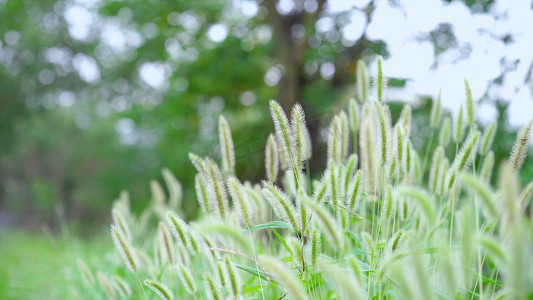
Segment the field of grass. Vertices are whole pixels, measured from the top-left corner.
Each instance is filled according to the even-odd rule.
[[[110,250],[112,246],[108,235],[102,233],[96,237],[83,240],[68,239],[66,241],[60,237],[29,232],[21,230],[1,230],[0,235],[0,299],[40,300],[45,299],[72,299],[73,291],[70,287],[69,278],[77,276],[77,270],[73,269],[76,256],[96,257]]]

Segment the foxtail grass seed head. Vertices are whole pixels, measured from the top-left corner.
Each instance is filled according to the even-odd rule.
[[[204,167],[207,173],[208,187],[210,201],[213,205],[218,215],[221,219],[225,219],[228,213],[228,200],[226,191],[222,175],[217,165],[214,161],[209,158],[205,159]]]
[[[407,179],[411,177],[412,161],[412,145],[410,140],[406,139],[405,142],[402,166],[404,174],[407,178]]]
[[[342,145],[342,138],[341,134],[342,130],[341,127],[341,123],[337,114],[332,120],[330,124],[328,135],[327,151],[328,165],[334,164],[335,165],[341,163]]]
[[[82,278],[86,285],[92,286],[94,283],[94,278],[93,274],[90,269],[85,262],[81,259],[77,259],[77,265],[80,272]]]
[[[405,137],[410,137],[411,127],[412,118],[412,114],[410,105],[406,104],[403,108],[400,114],[400,119],[397,121],[404,126],[405,131]]]
[[[118,229],[121,230],[126,240],[131,241],[131,235],[130,231],[129,226],[126,221],[126,220],[122,214],[117,208],[113,208],[112,211],[112,216],[113,222]]]
[[[104,292],[109,299],[116,299],[117,297],[116,293],[111,282],[106,275],[104,275],[101,271],[97,272],[97,279]]]
[[[150,184],[151,194],[152,194],[152,198],[155,204],[159,206],[164,206],[165,204],[165,194],[160,184],[156,180],[152,180]]]
[[[393,139],[394,147],[393,147],[395,159],[396,160],[401,163],[403,159],[404,146],[405,144],[404,138],[406,133],[405,129],[401,123],[397,123],[394,128]]]
[[[433,156],[432,163],[430,168],[429,179],[428,186],[429,184],[429,189],[435,194],[438,188],[438,182],[440,175],[440,168],[442,164],[442,161],[444,157],[444,149],[442,146],[438,146]]]
[[[391,249],[392,251],[396,251],[399,247],[402,240],[402,236],[404,235],[404,230],[401,229],[393,236],[391,245]]]
[[[329,183],[329,189],[328,189],[331,201],[334,208],[337,209],[339,199],[341,195],[340,193],[339,186],[338,175],[337,177],[336,167],[334,164],[330,164],[329,171],[328,169]]]
[[[270,112],[274,123],[275,129],[276,134],[288,166],[295,169],[296,165],[293,150],[294,141],[294,137],[286,115],[283,110],[280,104],[274,100],[270,100]]]
[[[494,153],[491,149],[485,157],[482,164],[480,174],[481,178],[483,178],[486,182],[490,182],[494,165],[495,158],[494,157]]]
[[[466,99],[466,103],[467,117],[468,123],[471,127],[474,123],[474,103],[470,86],[467,80],[465,78],[464,82],[465,86]]]
[[[279,284],[282,287],[288,291],[292,299],[300,300],[304,300],[308,299],[304,289],[301,284],[300,280],[290,272],[290,268],[284,264],[280,262],[278,258],[266,255],[260,255],[259,258],[260,263],[264,266],[267,271],[271,272],[273,276]]]
[[[212,209],[210,204],[208,187],[204,177],[200,174],[196,174],[195,177],[195,188],[197,199],[197,200],[202,211],[206,214]]]
[[[241,278],[234,265],[230,257],[226,255],[225,258],[225,268],[227,273],[229,289],[233,298],[239,298],[239,296],[242,292],[242,282]]]
[[[172,234],[177,242],[180,246],[185,247],[189,244],[190,234],[188,225],[179,217],[173,212],[169,211],[167,214],[167,223],[169,224]]]
[[[325,198],[327,194],[328,186],[328,181],[327,177],[323,177],[318,183],[319,184],[314,185],[315,188],[313,193],[313,197],[314,201],[318,203],[322,202]]]
[[[349,122],[347,114],[342,110],[339,114],[340,137],[341,139],[341,147],[340,156],[342,161],[345,159],[348,154],[349,144],[349,136],[350,138],[349,129]]]
[[[469,136],[463,145],[462,148],[455,158],[452,167],[453,168],[460,172],[468,168],[468,167],[474,158],[476,153],[478,142],[480,135],[479,131],[475,130],[469,134]]]
[[[444,157],[441,163],[441,166],[439,171],[438,188],[438,193],[439,195],[443,195],[447,190],[446,181],[446,177],[450,164],[449,160],[445,157]]]
[[[293,106],[291,117],[291,128],[294,135],[292,139],[294,141],[294,145],[291,145],[295,148],[294,150],[296,164],[300,169],[303,163],[307,158],[308,150],[307,131],[305,119],[305,114],[303,109],[301,105],[298,103]]]
[[[422,179],[421,161],[420,157],[416,151],[412,148],[413,149],[411,152],[412,157],[412,161],[413,177],[417,183],[420,183]]]
[[[383,76],[382,59],[379,55],[377,62],[377,75],[376,82],[377,94],[377,98],[378,102],[384,101],[383,100],[383,96],[385,85],[385,80]]]
[[[367,101],[368,98],[369,82],[365,65],[362,61],[358,61],[357,66],[356,78],[357,86],[357,93],[359,102],[363,103]]]
[[[263,181],[263,187],[262,192],[266,199],[272,207],[275,213],[287,223],[291,226],[294,231],[299,231],[301,228],[300,218],[299,217],[296,209],[287,195],[281,190],[277,187],[268,182]]]
[[[318,257],[322,250],[322,237],[321,232],[315,229],[311,233],[310,254],[311,261],[311,265],[316,266],[316,264]]]
[[[177,180],[173,173],[167,168],[162,168],[162,175],[166,185],[169,192],[169,204],[172,209],[178,209],[180,206],[183,194],[182,184]]]
[[[215,300],[220,300],[224,299],[222,294],[221,293],[221,286],[218,280],[215,279],[211,273],[204,273],[203,277],[204,281],[204,287],[208,296],[208,299]]]
[[[374,191],[376,170],[375,171],[376,166],[375,139],[375,133],[372,119],[367,117],[363,119],[361,126],[360,133],[360,147],[361,167],[365,175],[365,190],[370,193]]]
[[[241,223],[246,227],[250,227],[252,225],[253,213],[250,201],[247,195],[244,190],[243,186],[238,179],[232,176],[228,179],[227,183],[230,194],[233,200],[233,204],[238,215]]]
[[[451,126],[451,122],[449,117],[445,117],[441,127],[440,129],[439,140],[439,144],[443,147],[447,147],[450,141]]]
[[[485,155],[490,150],[496,133],[497,125],[497,121],[493,121],[488,127],[485,131],[483,135],[479,151],[481,155]]]
[[[194,153],[189,153],[188,155],[189,159],[199,174],[205,175],[207,173],[205,169],[205,163],[203,159],[201,157]]]
[[[430,124],[431,128],[437,128],[440,119],[441,111],[441,93],[439,90],[439,94],[436,100],[434,101],[433,102],[430,115]]]
[[[347,163],[345,168],[344,181],[344,190],[347,190],[348,188],[349,183],[355,174],[357,169],[358,158],[357,154],[351,154],[348,158]]]
[[[275,182],[279,171],[279,162],[278,147],[275,136],[271,133],[268,138],[265,150],[265,167],[267,180],[271,182]]]
[[[112,281],[115,288],[118,291],[122,298],[126,298],[131,297],[132,293],[131,288],[127,282],[123,279],[116,275],[112,275]]]
[[[390,147],[389,143],[390,137],[390,116],[386,113],[384,108],[378,102],[374,102],[376,113],[377,122],[379,131],[378,132],[378,143],[380,151],[380,155],[378,156],[378,160],[381,167],[384,167],[390,155]]]
[[[176,273],[177,274],[179,279],[185,288],[185,290],[188,294],[193,295],[196,293],[197,289],[197,285],[193,275],[192,274],[189,268],[182,264],[178,264],[175,269]]]
[[[386,189],[381,208],[381,220],[387,222],[391,221],[395,213],[395,202],[392,195],[392,187],[389,185],[387,185]]]
[[[167,263],[171,264],[175,262],[175,248],[168,228],[163,222],[159,222],[158,227],[158,239],[160,243],[160,247],[159,248],[161,252],[161,256],[163,259],[163,263]]]
[[[355,176],[352,180],[349,186],[348,193],[347,202],[348,211],[354,213],[358,208],[361,202],[363,187],[363,172],[362,170],[358,170]]]
[[[454,133],[453,137],[455,142],[457,143],[461,141],[463,136],[464,130],[464,110],[463,105],[461,105],[458,113],[455,119],[454,124]]]
[[[423,189],[416,187],[401,186],[403,187],[399,187],[397,191],[399,196],[405,197],[412,200],[417,203],[425,217],[431,222],[429,223],[434,223],[436,216],[435,208],[434,204],[436,203],[432,196]]]
[[[533,118],[527,125],[520,130],[513,145],[509,159],[513,167],[516,172],[520,171],[525,160],[527,155],[528,149],[528,143],[531,133],[531,129],[533,122]]]
[[[122,232],[115,225],[111,225],[111,232],[112,238],[116,248],[123,260],[128,270],[134,273],[138,270],[140,262],[138,257],[133,247],[130,243],[124,236]]]
[[[222,160],[222,169],[224,173],[230,173],[230,174],[234,173],[235,163],[234,145],[231,132],[230,127],[226,119],[221,115],[219,117],[218,128],[219,140],[221,152]]]
[[[355,99],[351,98],[349,101],[348,111],[349,119],[349,126],[351,131],[353,132],[357,132],[359,125],[359,108],[357,103]]]
[[[168,286],[159,281],[148,279],[147,279],[142,283],[154,292],[160,299],[165,300],[170,300],[174,299],[174,295]]]

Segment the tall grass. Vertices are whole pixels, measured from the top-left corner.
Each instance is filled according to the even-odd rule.
[[[181,187],[169,170],[164,171],[165,183],[171,200],[167,201],[163,187],[152,181],[153,202],[139,217],[131,214],[126,193],[114,205],[111,229],[117,252],[99,258],[108,262],[106,269],[96,270],[83,261],[79,262],[79,280],[73,282],[81,295],[98,295],[102,298],[161,299],[501,299],[524,299],[533,297],[533,222],[527,214],[533,192],[533,182],[521,189],[518,182],[518,173],[525,159],[531,122],[520,133],[508,161],[500,162],[499,185],[491,186],[488,181],[495,163],[491,149],[496,123],[491,124],[483,136],[476,127],[474,103],[466,80],[467,139],[463,140],[463,108],[455,119],[452,132],[450,119],[442,116],[439,97],[431,112],[431,138],[440,141],[433,155],[427,150],[422,161],[411,140],[411,109],[407,104],[394,124],[383,92],[385,81],[380,60],[377,81],[378,101],[369,102],[366,72],[363,64],[358,64],[358,101],[349,101],[348,116],[343,110],[333,118],[329,128],[327,167],[320,178],[310,178],[302,168],[312,154],[303,108],[296,104],[289,119],[276,101],[271,100],[270,109],[275,129],[266,142],[266,180],[256,183],[235,177],[233,145],[230,126],[222,116],[219,120],[222,167],[211,158],[190,154],[191,161],[198,171],[195,188],[202,214],[189,224],[182,220],[177,206],[181,201]],[[475,164],[478,159],[483,162],[480,169]],[[451,134],[455,143],[449,144]]]

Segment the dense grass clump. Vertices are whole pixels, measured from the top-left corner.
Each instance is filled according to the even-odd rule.
[[[492,187],[490,180],[495,161],[491,150],[496,122],[482,134],[474,122],[475,107],[466,80],[466,121],[463,108],[453,121],[443,115],[438,96],[431,113],[432,142],[434,134],[439,145],[430,145],[425,153],[418,153],[411,142],[411,108],[405,106],[398,120],[391,120],[390,110],[383,96],[385,81],[380,67],[377,80],[378,101],[369,101],[366,72],[362,64],[358,64],[360,100],[349,102],[348,113],[342,111],[335,115],[329,126],[327,166],[320,178],[310,178],[303,168],[313,155],[302,106],[296,104],[289,118],[275,100],[269,103],[275,129],[266,142],[266,180],[260,183],[252,183],[234,176],[235,158],[229,123],[222,117],[218,120],[222,165],[210,158],[191,153],[190,158],[197,171],[195,187],[201,214],[197,220],[187,223],[180,217],[181,187],[173,175],[164,169],[165,182],[170,196],[167,202],[163,187],[152,181],[153,202],[140,216],[131,215],[127,194],[123,193],[113,206],[112,235],[117,252],[103,257],[109,267],[97,271],[79,259],[79,295],[99,295],[103,297],[138,299],[245,299],[524,299],[533,297],[533,224],[529,205],[533,189],[532,183],[521,189],[518,178],[520,168],[524,162],[531,122],[521,131],[508,161],[499,162],[498,184]]]

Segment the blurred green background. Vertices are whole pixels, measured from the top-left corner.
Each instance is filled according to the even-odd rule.
[[[355,95],[355,66],[359,59],[372,66],[378,54],[389,59],[388,40],[370,38],[366,32],[379,5],[386,4],[394,10],[403,11],[403,1],[355,1],[349,10],[335,10],[332,3],[322,0],[207,1],[153,0],[149,1],[73,0],[58,1],[0,0],[0,299],[29,299],[40,289],[46,299],[63,299],[46,288],[50,280],[61,280],[61,266],[71,262],[75,253],[97,253],[112,244],[106,238],[111,203],[123,189],[130,193],[133,210],[140,211],[150,200],[149,182],[153,179],[161,181],[161,168],[168,167],[184,186],[183,210],[188,218],[194,218],[197,209],[193,184],[195,172],[187,157],[188,152],[218,157],[217,117],[223,113],[232,127],[239,177],[257,181],[264,177],[263,156],[266,138],[273,129],[267,110],[268,99],[275,98],[288,110],[298,100],[305,109],[314,145],[312,172],[318,174],[325,164],[325,145],[320,129],[325,128],[330,116],[346,106],[347,100]],[[502,62],[501,72],[490,80],[489,87],[477,101],[494,106],[499,123],[494,149],[497,161],[507,157],[514,140],[516,128],[509,126],[508,100],[489,89],[504,84],[511,62]],[[390,99],[393,118],[398,114],[405,100],[415,104],[413,142],[422,154],[430,133],[427,125],[431,100],[438,92],[404,100],[400,91],[409,85],[410,78],[389,78]],[[432,47],[435,64],[447,53],[460,50],[451,20],[426,31],[414,31],[410,34]],[[444,0],[443,5],[464,5],[471,15],[497,19],[493,0]],[[365,21],[361,35],[351,38],[346,29],[355,10]],[[27,268],[40,264],[39,272],[56,275],[45,280],[28,280],[36,275]],[[523,183],[533,178],[533,163],[529,157],[522,172]],[[515,37],[503,31],[492,38],[504,44],[513,44]],[[521,85],[531,86],[531,73]]]

